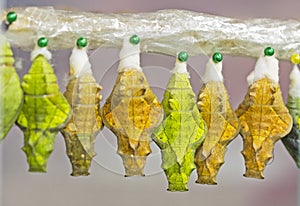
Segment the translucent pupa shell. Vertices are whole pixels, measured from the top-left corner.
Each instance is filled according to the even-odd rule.
[[[151,153],[150,144],[150,137],[153,130],[161,121],[163,114],[162,108],[160,103],[150,87],[146,78],[143,72],[132,68],[119,73],[119,74],[112,92],[108,98],[103,108],[103,120],[106,126],[114,132],[118,140],[118,152],[122,159],[125,169],[125,176],[144,175],[144,169],[147,156]]]
[[[202,145],[198,147],[197,151],[195,155],[195,161],[197,168],[198,178],[197,183],[204,184],[217,184],[216,177],[220,168],[224,162],[224,158],[226,150],[226,146],[238,135],[240,129],[240,125],[239,120],[235,114],[230,104],[228,94],[223,82],[209,81],[204,85],[199,94],[198,101],[198,107],[200,111],[201,115],[205,121],[208,129],[205,139]]]
[[[18,76],[13,65],[14,61],[13,53],[10,47],[9,43],[4,36],[0,34],[0,143],[4,139],[16,120],[17,118],[23,103],[23,92],[21,88],[20,81]]]
[[[67,89],[64,94],[72,108],[72,115],[70,120],[66,126],[61,131],[65,140],[68,156],[72,165],[72,176],[85,176],[89,175],[89,170],[92,159],[95,155],[94,148],[95,139],[102,127],[102,119],[100,115],[100,102],[102,98],[100,94],[101,88],[96,82],[92,74],[86,74],[76,77],[72,74],[72,68],[71,70],[71,74]]]
[[[254,178],[263,179],[264,177],[263,173],[266,166],[269,161],[273,156],[274,144],[280,139],[289,133],[292,127],[292,119],[288,111],[283,102],[279,84],[274,82],[266,77],[255,81],[255,82],[249,86],[248,92],[245,97],[243,102],[239,106],[236,113],[241,123],[241,134],[243,138],[244,144],[242,153],[245,160],[246,171],[244,176]]]

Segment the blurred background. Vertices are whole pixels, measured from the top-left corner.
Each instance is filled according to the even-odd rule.
[[[20,129],[15,125],[0,146],[0,170],[1,174],[0,205],[5,206],[31,206],[100,205],[106,206],[123,205],[129,206],[141,205],[145,206],[162,205],[169,205],[244,206],[299,206],[298,197],[299,171],[280,140],[275,146],[274,158],[266,169],[264,180],[244,178],[244,161],[240,152],[242,148],[242,140],[240,135],[229,145],[224,164],[221,168],[217,180],[219,185],[215,186],[198,185],[194,183],[196,179],[196,171],[192,174],[189,185],[190,191],[183,193],[171,193],[166,191],[167,181],[164,174],[160,168],[161,161],[160,153],[155,144],[151,143],[153,153],[149,156],[146,168],[146,177],[125,178],[121,159],[116,153],[116,138],[106,127],[98,136],[96,142],[96,157],[92,164],[90,177],[70,177],[71,167],[65,152],[65,145],[62,135],[58,133],[54,150],[49,160],[46,174],[27,173],[28,168],[25,155],[21,150],[23,143],[23,135]],[[253,0],[191,0],[185,1],[163,0],[145,0],[99,1],[87,0],[83,1],[75,0],[9,0],[5,2],[1,0],[0,7],[33,6],[51,6],[60,9],[101,12],[105,13],[116,12],[144,12],[170,8],[184,9],[224,16],[239,18],[256,18],[261,17],[287,19],[299,19],[299,12],[300,4],[299,0],[267,0],[263,1]],[[254,67],[256,59],[246,57],[223,56],[223,74],[234,110],[243,99],[248,87],[246,77]],[[104,88],[102,92],[103,97],[102,106],[110,93],[117,75],[119,49],[100,49],[89,52],[95,76],[97,80]],[[169,76],[175,61],[174,57],[155,54],[141,54],[141,64],[154,91],[161,101]],[[65,51],[53,51],[52,63],[59,78],[60,90],[65,91],[69,66],[70,49]],[[198,56],[189,58],[188,70],[191,74],[191,83],[197,95],[202,85],[201,77],[204,72],[205,65],[209,57],[205,56]],[[284,100],[287,100],[289,77],[292,66],[289,62],[280,61],[280,83]],[[18,72],[21,77],[27,72],[31,64],[29,57],[30,53],[14,49],[17,61],[22,64],[22,68],[18,68]]]

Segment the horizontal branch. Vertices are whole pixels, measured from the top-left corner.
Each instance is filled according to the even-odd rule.
[[[49,48],[54,50],[59,49],[69,49],[73,47],[76,40],[79,36],[83,36],[89,39],[89,49],[106,48],[120,48],[124,37],[136,34],[141,37],[141,50],[144,52],[150,52],[174,55],[179,51],[183,50],[187,51],[190,55],[209,54],[216,51],[220,51],[226,54],[258,57],[265,46],[273,46],[277,53],[277,57],[281,59],[289,59],[290,55],[296,51],[300,51],[300,22],[295,20],[254,19],[242,20],[216,16],[181,10],[165,10],[149,13],[130,13],[114,14],[94,13],[56,10],[51,7],[29,7],[25,8],[12,8],[7,10],[17,12],[19,18],[9,28],[7,35],[14,46],[26,50],[32,49],[37,38],[41,36],[46,36],[49,40]],[[5,11],[2,16],[3,20],[8,11]]]

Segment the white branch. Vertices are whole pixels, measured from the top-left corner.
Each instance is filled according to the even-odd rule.
[[[8,37],[14,46],[27,50],[34,48],[34,43],[39,36],[46,36],[49,40],[49,49],[68,49],[73,48],[75,41],[79,36],[83,36],[89,39],[89,48],[94,49],[101,47],[110,48],[121,48],[122,41],[125,36],[136,34],[141,37],[141,50],[144,52],[151,52],[175,55],[179,51],[183,50],[187,51],[190,55],[209,54],[216,51],[222,52],[226,54],[258,57],[265,46],[271,46],[275,48],[278,58],[283,59],[289,59],[290,55],[295,52],[300,50],[300,22],[296,20],[257,19],[241,20],[215,16],[188,11],[178,10],[163,10],[151,13],[117,14],[92,13],[58,10],[49,7],[45,8],[31,7],[25,8],[13,8],[8,11],[16,11],[18,15],[17,21],[12,24],[7,32]],[[7,10],[2,17],[4,20]]]

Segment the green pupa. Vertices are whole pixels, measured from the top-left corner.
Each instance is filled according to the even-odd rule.
[[[46,172],[46,167],[48,159],[54,148],[54,143],[56,135],[61,128],[68,122],[71,109],[67,101],[59,89],[57,82],[57,78],[52,67],[48,62],[51,58],[51,53],[46,48],[48,41],[46,38],[39,38],[38,43],[40,48],[36,48],[31,54],[32,65],[28,73],[24,75],[22,84],[21,85],[24,92],[24,103],[16,124],[24,131],[24,145],[22,149],[26,154],[30,172]]]
[[[15,61],[14,60],[13,53],[7,40],[4,36],[0,34],[0,143],[4,139],[16,120],[17,118],[23,103],[23,92],[20,85],[20,81],[18,76],[13,65]]]
[[[298,168],[300,169],[300,154],[299,150],[300,144],[300,73],[299,69],[297,65],[298,64],[300,63],[300,56],[299,54],[296,54],[292,55],[291,60],[294,64],[294,66],[290,74],[290,78],[289,93],[287,103],[286,105],[293,119],[293,126],[291,131],[288,135],[281,139],[284,145],[294,160]]]
[[[199,112],[195,99],[195,95],[190,84],[189,78],[189,74],[186,67],[187,53],[182,51],[178,56],[174,70],[166,89],[162,103],[165,114],[164,120],[160,125],[153,133],[152,137],[156,144],[160,147],[162,156],[162,167],[167,177],[169,184],[168,191],[187,191],[189,178],[191,173],[196,167],[194,163],[194,156],[196,148],[200,145],[204,138],[204,135],[206,131],[206,125]]]

